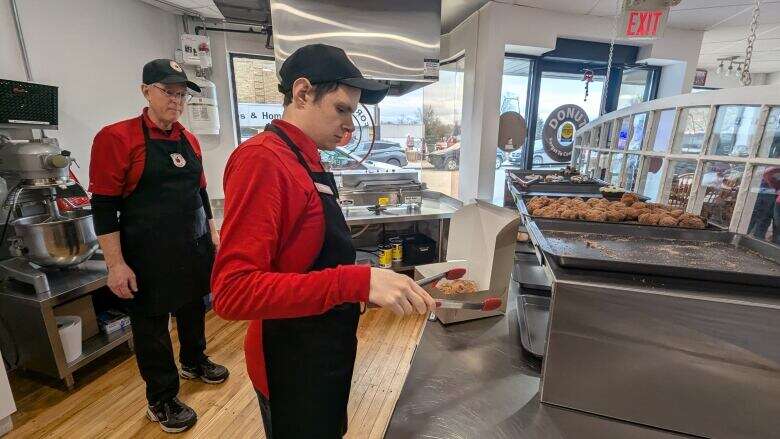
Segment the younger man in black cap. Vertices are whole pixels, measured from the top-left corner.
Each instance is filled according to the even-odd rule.
[[[211,213],[198,140],[178,122],[185,104],[191,97],[187,88],[200,92],[199,87],[188,80],[181,67],[174,60],[158,59],[144,65],[141,91],[149,104],[139,116],[104,127],[95,137],[91,154],[89,191],[93,194],[92,205],[96,232],[108,267],[108,287],[119,297],[126,300],[131,321],[135,352],[140,372],[146,384],[147,416],[167,432],[182,432],[195,424],[197,416],[192,409],[178,400],[179,378],[198,379],[208,383],[221,383],[228,377],[227,369],[210,361],[206,355],[204,296],[209,293],[209,280],[215,251],[219,240]],[[169,314],[175,314],[180,344],[181,373],[176,368],[168,326]]]
[[[436,306],[432,298],[408,277],[387,270],[355,265],[355,253],[350,232],[338,203],[338,191],[332,174],[323,169],[318,150],[331,150],[355,129],[351,118],[359,103],[376,104],[388,93],[386,85],[364,78],[342,49],[319,44],[301,47],[286,60],[279,71],[285,107],[282,119],[272,121],[263,132],[240,145],[229,158],[225,173],[225,215],[222,230],[222,246],[216,261],[212,282],[215,312],[226,319],[251,321],[245,343],[247,367],[259,399],[266,436],[270,439],[340,438],[347,429],[347,406],[357,345],[356,332],[362,301],[388,308],[399,315],[428,312]]]

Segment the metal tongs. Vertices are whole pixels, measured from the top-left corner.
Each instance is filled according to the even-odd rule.
[[[502,299],[495,297],[485,298],[482,302],[472,302],[452,300],[442,299],[436,299],[436,307],[450,309],[469,309],[487,311],[494,310],[502,306]],[[466,272],[466,268],[454,268],[440,274],[421,279],[415,282],[420,286],[424,287],[445,278],[449,280],[456,280],[462,278]]]

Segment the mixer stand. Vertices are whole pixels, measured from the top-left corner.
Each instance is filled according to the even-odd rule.
[[[23,283],[32,285],[38,294],[49,292],[50,288],[47,276],[44,272],[31,266],[28,261],[22,258],[13,258],[0,262],[0,271],[4,273],[6,277],[16,280]]]
[[[77,283],[85,277],[85,271],[79,269],[80,265],[75,267],[63,269],[47,269],[37,268],[29,263],[25,258],[18,257],[0,261],[0,276],[3,278],[9,278],[22,283],[31,285],[37,294],[53,293],[53,290],[57,290],[62,286]],[[86,261],[82,265],[95,260],[102,260],[102,255],[96,254]],[[100,274],[105,275],[105,273],[93,273],[90,266],[88,270],[90,280],[95,275]]]

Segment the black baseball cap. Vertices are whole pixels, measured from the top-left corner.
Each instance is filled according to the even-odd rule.
[[[341,48],[323,44],[313,44],[299,48],[284,61],[279,71],[281,81],[279,87],[280,92],[284,93],[292,88],[294,81],[300,78],[307,78],[311,84],[334,82],[361,89],[361,96],[359,102],[365,104],[377,104],[388,94],[389,86],[378,81],[364,78],[361,72],[352,62]]]
[[[144,65],[142,78],[143,84],[149,85],[154,83],[171,84],[175,84],[179,83],[184,84],[190,89],[196,92],[200,93],[201,89],[198,85],[188,80],[187,76],[180,65],[172,59],[156,59]]]

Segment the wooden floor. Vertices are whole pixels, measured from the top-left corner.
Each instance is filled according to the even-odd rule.
[[[76,374],[76,389],[68,392],[59,381],[12,373],[11,382],[18,409],[13,416],[14,429],[6,438],[138,438],[171,437],[145,418],[144,384],[139,375],[135,361],[128,349],[124,346]],[[383,436],[408,371],[424,320],[422,316],[399,318],[387,311],[372,309],[362,316],[358,331],[359,344],[349,406],[349,438],[379,438]],[[200,417],[194,429],[175,437],[188,438],[264,438],[257,401],[246,372],[243,350],[243,342],[247,324],[243,322],[226,322],[210,312],[207,316],[207,352],[213,360],[230,368],[231,377],[222,385],[209,385],[199,382],[183,381],[179,397],[194,408]],[[178,350],[178,340],[173,330],[174,350]]]

